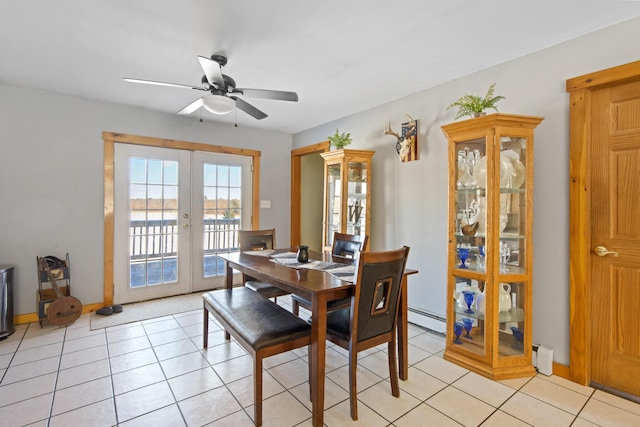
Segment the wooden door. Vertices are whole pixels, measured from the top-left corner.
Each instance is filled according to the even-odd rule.
[[[590,289],[591,293],[591,382],[595,387],[609,388],[640,396],[640,310],[640,81],[594,90],[591,97],[591,129],[590,166],[592,195],[590,205],[592,226],[591,231],[592,252]],[[596,247],[601,247],[598,256]]]

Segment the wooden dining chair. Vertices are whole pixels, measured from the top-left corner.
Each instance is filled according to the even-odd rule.
[[[333,256],[353,259],[357,256],[358,252],[366,248],[368,236],[357,235],[335,232],[333,238],[333,242],[331,252]]]
[[[331,252],[332,256],[332,260],[339,262],[350,262],[356,258],[359,252],[366,247],[368,236],[355,235],[335,232],[334,234],[332,248]],[[299,314],[299,307],[301,306],[311,311],[311,301],[299,295],[292,294],[292,312],[297,315]],[[326,310],[330,311],[347,307],[350,303],[350,297],[343,299],[330,301]]]
[[[361,252],[357,260],[357,272],[354,296],[351,299],[350,307],[332,311],[327,314],[327,339],[349,351],[349,378],[351,417],[354,421],[358,419],[357,408],[357,391],[356,374],[358,353],[386,342],[388,346],[388,364],[392,395],[399,398],[399,388],[396,358],[396,324],[402,286],[402,279],[410,247],[405,246],[400,249],[383,252]]]
[[[264,230],[239,230],[238,235],[239,247],[240,251],[259,251],[271,249],[275,249],[275,229],[266,229]],[[243,282],[246,287],[258,293],[266,298],[274,298],[274,301],[277,301],[277,297],[290,294],[268,283],[262,282],[251,277],[243,274]]]

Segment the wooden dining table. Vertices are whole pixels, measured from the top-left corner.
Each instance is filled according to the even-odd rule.
[[[326,347],[327,302],[352,296],[354,291],[354,284],[348,281],[342,280],[325,271],[305,268],[293,268],[273,261],[267,256],[249,254],[237,252],[218,256],[226,262],[226,288],[233,287],[233,270],[278,287],[288,292],[297,294],[311,301],[311,311],[312,327],[310,353],[310,376],[313,426],[323,426]],[[399,368],[400,378],[405,381],[408,377],[407,275],[416,274],[417,270],[405,269],[403,279],[397,328]],[[333,261],[331,254],[309,251],[311,260]],[[295,248],[288,250],[295,253]]]

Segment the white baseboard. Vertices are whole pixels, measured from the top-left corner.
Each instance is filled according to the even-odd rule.
[[[428,313],[409,307],[408,316],[408,321],[419,326],[441,333],[446,333],[446,324],[444,319],[437,318],[431,317],[422,313],[428,314]]]

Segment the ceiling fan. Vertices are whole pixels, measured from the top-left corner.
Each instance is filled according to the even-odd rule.
[[[124,78],[123,80],[129,82],[174,87],[210,92],[209,96],[205,95],[191,103],[179,111],[178,114],[190,114],[202,107],[215,114],[226,114],[232,111],[236,107],[258,120],[266,118],[267,114],[237,96],[242,96],[278,100],[298,102],[298,95],[294,92],[259,89],[237,88],[234,79],[222,73],[222,67],[226,65],[228,59],[224,56],[215,54],[210,58],[198,56],[199,62],[205,74],[201,79],[202,87],[174,83],[130,78]]]

